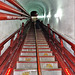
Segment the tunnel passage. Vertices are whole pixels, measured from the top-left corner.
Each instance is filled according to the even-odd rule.
[[[74,10],[75,4],[74,6],[75,1],[73,0],[0,0],[0,61],[1,68],[0,70],[0,74],[4,74],[7,70],[7,72],[11,72],[14,64],[7,64],[10,63],[15,62],[15,60],[14,59],[10,59],[9,57],[14,58],[13,54],[15,50],[12,50],[19,44],[20,46],[20,43],[23,44],[24,36],[23,38],[24,34],[26,36],[24,33],[26,32],[22,30],[26,27],[27,27],[26,25],[32,25],[29,22],[31,18],[30,12],[31,13],[33,11],[37,11],[38,13],[37,19],[38,17],[41,22],[42,20],[41,27],[41,28],[44,34],[48,39],[46,39],[48,43],[51,48],[51,50],[55,53],[53,53],[56,57],[59,63],[63,70],[63,73],[71,74],[74,75],[71,73],[75,73],[75,19],[74,21],[75,16],[74,11],[75,13],[75,8]],[[29,30],[30,26],[29,27],[24,30]],[[59,60],[59,58],[62,59],[62,63]],[[5,61],[10,61],[8,63]],[[4,67],[6,67],[7,65],[8,69]],[[18,45],[17,49],[19,47]],[[49,65],[50,67],[52,66],[50,65]],[[67,64],[68,67],[66,67]],[[18,52],[20,51],[15,51]],[[18,58],[20,57],[15,57]],[[63,61],[65,60],[66,62]],[[66,63],[65,65],[63,64]],[[16,56],[18,56],[17,54]],[[29,58],[28,60],[30,60]]]
[[[37,16],[37,11],[32,11],[31,14],[31,16]]]

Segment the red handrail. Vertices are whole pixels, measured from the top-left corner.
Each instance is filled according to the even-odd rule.
[[[25,13],[29,16],[30,16],[22,6],[15,0],[5,0],[9,2],[23,11],[25,12],[23,13]]]
[[[26,34],[25,33],[26,30],[28,29],[29,25],[28,26],[29,21],[24,27],[24,23],[22,23],[22,27],[21,27],[15,32],[5,40],[1,43],[0,44],[0,53],[1,51],[4,47],[5,44],[10,40],[11,40],[10,43],[10,45],[6,50],[0,57],[0,75],[1,75],[2,72],[2,75],[5,75],[6,70],[10,68],[14,68],[19,55],[22,45],[23,42]],[[15,40],[14,40],[16,33],[17,35],[17,36]],[[10,60],[11,58],[11,62]],[[11,75],[10,73],[9,75]],[[17,55],[17,56],[16,57],[16,55]],[[14,58],[14,56],[15,56],[15,57]]]
[[[60,41],[57,40],[55,36],[55,33],[52,33],[51,29],[50,31],[50,27],[48,23],[48,27],[42,23],[41,22],[41,27],[45,35],[45,37],[46,37],[50,47],[51,47],[51,51],[52,49],[54,56],[55,54],[57,61],[58,59],[59,65],[59,67],[61,67],[63,71],[63,75],[65,74],[66,75],[75,75],[75,64],[74,66],[75,62],[75,57],[64,47],[63,43],[63,39],[59,37]]]
[[[14,20],[19,19],[17,20],[21,19],[19,20],[26,19],[26,17],[25,17],[14,15],[4,13],[0,13],[0,20]]]
[[[75,44],[72,43],[72,42],[71,42],[62,36],[62,35],[59,34],[50,28],[50,25],[48,24],[48,32],[49,32],[49,35],[50,37],[53,38],[54,43],[57,43],[55,44],[56,47],[58,45],[60,47],[60,49],[58,49],[58,51],[62,59],[63,58],[63,61],[66,60],[67,63],[69,64],[67,66],[68,66],[68,68],[70,69],[70,71],[73,70],[73,72],[75,72],[75,65],[74,64],[75,64],[75,57],[66,49],[63,44],[63,40],[68,43],[69,45],[71,45],[72,50],[75,52]],[[60,42],[58,42],[58,40],[55,38],[55,34],[58,35],[59,39],[60,39]],[[50,33],[52,32],[53,34]],[[52,36],[52,35],[54,35]],[[59,60],[59,59],[58,59]],[[61,64],[61,63],[60,63]],[[69,65],[69,66],[68,66]],[[63,67],[63,66],[62,67]]]
[[[34,26],[35,35],[36,45],[36,49],[37,59],[37,63],[38,75],[42,75],[40,62],[39,52],[38,47],[37,38],[37,34],[35,24]]]
[[[48,23],[48,28],[54,33],[52,34],[57,34],[59,37],[60,38],[65,41],[70,45],[71,45],[71,47],[74,51],[75,53],[75,44],[74,44],[68,40],[58,33],[51,29],[49,24]]]
[[[6,43],[12,38],[13,38],[14,35],[20,31],[22,27],[20,28],[15,32],[6,39],[1,43],[0,42],[0,47],[1,47]],[[1,50],[0,49],[0,51],[1,51]]]
[[[3,10],[7,11],[18,14],[26,16],[26,14],[22,12],[21,12],[18,10],[12,7],[1,1],[0,2],[0,9]]]

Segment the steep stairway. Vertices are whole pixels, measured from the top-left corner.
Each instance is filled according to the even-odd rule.
[[[62,69],[60,68],[58,68],[58,61],[55,61],[55,57],[52,52],[43,34],[41,30],[42,29],[36,29],[36,32],[37,36],[36,34],[37,39],[36,39],[35,38],[35,32],[34,27],[31,27],[28,33],[24,42],[24,43],[20,56],[19,55],[19,60],[18,60],[16,65],[16,69],[14,69],[13,75],[62,75]],[[37,64],[39,63],[37,62],[39,59],[40,64],[41,72],[41,74],[38,73],[38,69],[39,69]],[[39,58],[38,60],[37,57],[37,51],[36,50],[38,49],[39,54]],[[36,41],[37,40],[37,44],[38,48],[37,49],[36,46]]]

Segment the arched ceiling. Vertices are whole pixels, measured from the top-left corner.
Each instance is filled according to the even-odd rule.
[[[30,15],[31,11],[37,11],[38,12],[38,14],[40,16],[40,18],[42,18],[43,20],[47,19],[47,15],[48,17],[54,16],[56,14],[57,10],[62,7],[62,5],[64,4],[63,2],[65,1],[62,1],[62,0],[17,0],[25,9]],[[68,1],[68,0],[67,0]],[[41,16],[42,16],[42,17]]]
[[[28,12],[30,13],[32,11],[37,11],[39,15],[45,15],[43,14],[48,15],[48,13],[55,10],[55,12],[58,6],[58,3],[59,2],[63,0],[17,0],[27,11]],[[58,1],[58,2],[57,2],[57,1]]]
[[[43,22],[45,25],[50,24],[53,29],[57,30],[57,31],[67,35],[67,34],[68,33],[68,35],[75,36],[74,31],[73,31],[75,27],[75,25],[73,24],[75,24],[74,20],[75,16],[74,14],[75,8],[75,3],[74,5],[75,1],[75,0],[17,0],[27,11],[29,13],[32,11],[37,11],[39,16],[41,16],[39,17],[43,19]],[[72,34],[70,34],[71,32],[71,31],[68,30],[72,30],[72,32]],[[68,32],[70,32],[69,34]],[[70,26],[71,25],[73,26]]]

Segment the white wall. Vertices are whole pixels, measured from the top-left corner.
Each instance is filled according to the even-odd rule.
[[[75,0],[74,2],[74,41],[75,39]]]
[[[58,31],[58,32],[62,34],[66,37],[68,37],[68,38],[73,40],[73,42],[75,38],[74,31],[75,33],[74,28],[75,30],[74,26],[75,26],[74,22],[74,18],[75,14],[74,16],[75,12],[74,14],[75,9],[74,11],[75,7],[74,9],[75,5],[75,0],[34,0],[36,1],[32,0],[28,1],[30,0],[16,0],[21,4],[22,4],[23,7],[27,9],[28,12],[35,10],[36,9],[40,14],[42,11],[41,17],[43,15],[44,16],[45,15],[46,16],[43,20],[44,24],[46,24],[47,26],[48,21],[47,16],[50,11],[51,15],[51,17],[50,21],[51,27]],[[61,18],[57,23],[57,18],[54,17],[54,16],[57,12],[60,8],[62,12],[62,16]],[[38,8],[35,7],[36,5],[37,7]],[[41,11],[40,9],[41,7]]]
[[[0,20],[0,43],[13,33],[18,29],[21,27],[19,26],[23,24],[21,23],[25,21],[20,20]],[[3,2],[9,5],[18,10],[17,8],[8,2],[4,0],[2,0]],[[0,12],[12,14],[16,15],[16,14],[2,10],[0,10]]]
[[[12,34],[18,29],[19,29],[22,24],[22,22],[26,22],[26,20],[0,20],[0,44],[2,42],[8,37]],[[10,39],[4,46],[4,47],[1,52],[1,56],[3,54],[10,44]],[[3,2],[9,5],[18,10],[17,8],[8,2],[4,0],[2,0]],[[2,10],[0,10],[0,12],[11,14],[17,15],[16,14]]]
[[[9,21],[0,21],[0,42],[2,42],[4,40],[13,33],[19,28],[21,23],[19,21],[15,20],[16,21],[11,20]]]
[[[60,3],[58,6],[57,11],[53,14],[52,15],[51,20],[50,18],[50,22],[51,28],[52,28],[58,32],[58,33],[66,38],[75,44],[75,12],[74,14],[75,10],[75,2],[74,4],[75,0],[63,0],[62,3],[63,1],[62,6]],[[72,50],[70,45],[65,42],[64,41],[64,45],[67,50],[73,55],[74,55],[74,51]],[[55,15],[60,8],[60,12],[58,14],[59,17],[55,17]],[[60,7],[60,5],[61,5],[61,6]],[[53,13],[53,12],[52,11],[52,13]]]
[[[35,0],[35,3],[39,2],[38,3],[38,5],[41,5],[42,6],[44,11],[46,11],[44,13],[46,17],[44,20],[44,23],[47,24],[48,22],[48,20],[47,17],[49,11],[51,13],[51,17],[49,22],[52,28],[55,29],[55,30],[66,38],[74,43],[75,43],[75,0],[41,0],[41,3],[40,0]],[[9,21],[0,21],[0,42],[4,40],[5,39],[20,27],[22,21],[16,20],[13,20]],[[28,5],[29,1],[30,0],[19,0],[21,4],[24,4],[22,5],[24,8],[28,6],[25,5]],[[60,15],[59,18],[55,18],[54,16],[57,12],[60,8],[62,12],[61,14],[63,15]],[[6,1],[5,0],[1,0],[4,2],[8,4],[9,5],[10,5],[15,8],[15,7]],[[42,12],[38,10],[39,14],[40,13]],[[1,11],[0,9],[0,12],[4,12],[6,11]],[[27,7],[30,9],[31,9],[31,7]],[[34,1],[34,0],[31,0],[31,2]],[[34,10],[33,6],[32,9],[33,10]],[[11,12],[10,14],[12,14]],[[60,17],[61,16],[61,19]]]
[[[61,9],[62,15],[61,19],[60,17],[58,18],[57,16],[56,19],[53,15],[50,22],[52,28],[54,29],[65,36],[65,37],[69,37],[67,38],[72,39],[73,42],[75,38],[74,35],[75,30],[74,26],[75,28],[74,18],[75,14],[74,13],[75,9],[74,11],[74,0],[65,0],[67,1],[63,1],[63,3],[62,7],[59,7],[59,4],[58,7],[57,12],[60,8]]]

